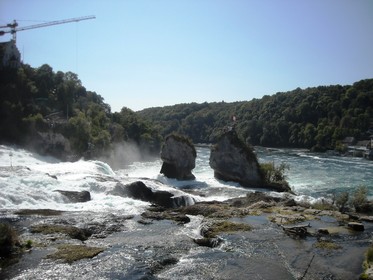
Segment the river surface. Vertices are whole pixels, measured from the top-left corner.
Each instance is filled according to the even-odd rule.
[[[256,190],[243,188],[237,183],[217,181],[213,176],[213,171],[209,166],[209,148],[197,147],[196,167],[192,172],[197,178],[192,181],[179,181],[166,178],[159,174],[162,162],[157,158],[141,162],[135,162],[114,170],[105,161],[92,161],[62,162],[50,157],[43,157],[25,150],[8,146],[0,146],[0,218],[22,225],[33,222],[61,222],[74,225],[86,225],[92,223],[111,223],[124,215],[135,217],[121,222],[121,230],[103,239],[88,239],[85,244],[95,246],[105,246],[106,250],[93,259],[67,264],[44,259],[54,249],[46,248],[35,248],[3,276],[9,279],[197,279],[297,279],[303,275],[312,260],[306,279],[355,279],[360,272],[363,254],[370,242],[372,227],[368,224],[365,232],[354,235],[343,235],[334,240],[343,248],[334,252],[325,252],[315,247],[316,238],[312,237],[302,240],[293,240],[283,233],[282,229],[271,223],[263,216],[235,220],[253,225],[252,232],[222,235],[224,242],[217,248],[199,247],[191,239],[201,237],[199,233],[203,217],[190,215],[191,222],[181,226],[169,221],[155,221],[147,225],[138,223],[141,213],[151,205],[142,201],[108,194],[119,183],[124,184],[140,180],[153,189],[170,191],[176,195],[191,196],[197,201],[223,200],[245,195]],[[314,202],[340,191],[352,192],[360,184],[369,188],[369,195],[373,197],[373,162],[359,158],[350,158],[308,153],[304,150],[284,149],[268,149],[257,147],[256,152],[260,162],[287,163],[290,168],[286,174],[289,182],[295,193],[294,200]],[[21,218],[11,212],[18,209],[47,209],[68,211],[63,217]],[[84,203],[69,203],[57,190],[90,191],[92,200]],[[326,216],[318,222],[317,227],[332,225]],[[25,231],[22,238],[35,238]]]
[[[102,161],[92,161],[62,162],[50,157],[43,157],[25,150],[6,146],[0,146],[0,209],[46,208],[59,210],[106,211],[125,211],[131,214],[139,214],[149,204],[138,200],[115,196],[107,194],[118,182],[127,183],[142,179],[149,187],[175,192],[175,195],[181,195],[184,190],[195,190],[195,200],[223,200],[244,195],[252,190],[243,188],[237,183],[219,181],[214,178],[213,171],[209,165],[209,148],[197,148],[196,168],[192,171],[196,178],[192,181],[179,181],[167,178],[159,173],[162,163],[160,159],[156,158],[143,162],[135,162],[118,169],[114,170],[106,163]],[[304,150],[280,149],[268,149],[257,147],[256,152],[260,162],[273,162],[277,165],[283,162],[289,165],[290,169],[286,171],[288,181],[298,200],[305,199],[311,201],[343,191],[353,192],[356,187],[363,185],[369,188],[369,196],[373,196],[373,162],[360,158],[330,156],[310,153]],[[92,200],[86,203],[67,204],[62,195],[54,190],[85,191],[91,192]]]

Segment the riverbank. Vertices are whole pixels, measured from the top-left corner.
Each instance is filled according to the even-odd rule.
[[[296,203],[293,199],[269,197],[263,193],[253,193],[244,197],[232,199],[222,202],[201,202],[191,206],[169,209],[150,207],[140,215],[128,215],[124,213],[90,212],[8,211],[1,211],[1,221],[10,223],[17,231],[24,242],[30,240],[32,248],[20,256],[18,262],[2,270],[0,274],[1,279],[174,279],[245,279],[316,279],[357,279],[363,271],[364,254],[371,244],[372,223],[362,216],[345,214],[319,206],[314,208]],[[358,222],[364,226],[364,231],[356,231],[347,225],[352,222]],[[306,229],[305,235],[286,230],[300,225]],[[69,234],[68,228],[84,231],[84,235]],[[91,251],[91,248],[96,248],[95,255],[81,255],[79,251]],[[74,251],[62,251],[67,248]],[[71,258],[74,253],[77,258]]]

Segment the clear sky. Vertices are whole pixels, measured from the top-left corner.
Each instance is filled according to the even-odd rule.
[[[285,91],[322,85],[351,84],[362,79],[373,78],[373,1],[368,0],[107,0],[0,0],[0,25],[4,25],[16,19],[20,27],[51,21],[91,15],[95,15],[96,19],[17,32],[17,45],[25,62],[36,68],[47,63],[56,71],[71,71],[77,73],[86,89],[100,94],[115,112],[125,106],[136,111],[144,108],[182,103],[224,101],[228,102],[248,100]],[[0,36],[0,41],[8,41],[11,35]]]

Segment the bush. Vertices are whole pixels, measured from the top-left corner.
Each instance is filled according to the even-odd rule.
[[[4,257],[10,255],[10,254],[16,245],[19,244],[18,237],[14,229],[8,224],[4,223],[0,223],[0,257]]]
[[[285,171],[290,169],[289,165],[285,163],[281,163],[279,166],[275,166],[274,162],[270,163],[264,163],[260,164],[260,169],[262,173],[262,175],[266,183],[282,183],[286,181],[286,178]]]
[[[371,207],[371,206],[368,202],[367,195],[368,197],[368,188],[365,186],[361,185],[360,187],[359,185],[353,194],[351,202],[357,212],[369,212]]]
[[[337,195],[335,199],[335,203],[338,208],[340,212],[342,212],[344,211],[347,204],[349,200],[349,193],[347,192],[342,192]]]

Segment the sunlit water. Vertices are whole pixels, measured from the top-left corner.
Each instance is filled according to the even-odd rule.
[[[100,161],[92,161],[62,162],[50,157],[43,157],[25,150],[6,146],[0,146],[0,209],[45,208],[61,210],[94,211],[124,211],[134,214],[140,213],[150,204],[142,201],[115,196],[108,194],[119,182],[124,184],[140,180],[153,189],[160,189],[174,192],[176,196],[183,194],[193,196],[196,201],[211,200],[223,200],[244,195],[255,190],[243,188],[237,183],[216,180],[209,165],[209,156],[210,152],[208,148],[197,148],[196,168],[192,171],[197,179],[190,181],[180,181],[167,178],[159,173],[162,162],[157,158],[144,162],[136,162],[121,169],[113,171],[107,163]],[[329,156],[309,153],[303,150],[295,150],[287,149],[279,150],[256,148],[256,152],[260,162],[273,162],[277,165],[283,162],[288,164],[290,169],[286,171],[287,178],[298,199],[306,199],[311,200],[343,191],[352,192],[356,187],[363,185],[368,187],[370,196],[373,196],[373,162],[360,158]],[[66,203],[66,199],[55,190],[81,191],[85,190],[91,193],[92,201],[84,203]]]
[[[254,227],[250,232],[223,236],[224,241],[221,246],[213,249],[194,245],[192,238],[201,238],[199,229],[203,220],[203,216],[190,216],[191,222],[181,226],[168,221],[158,221],[148,225],[138,224],[139,215],[151,204],[137,200],[108,194],[119,183],[124,184],[140,180],[153,189],[166,190],[178,195],[190,195],[197,201],[210,200],[223,200],[244,195],[255,190],[243,188],[237,183],[217,181],[213,176],[213,171],[209,166],[209,157],[210,153],[208,148],[197,148],[196,168],[192,171],[197,179],[190,181],[180,181],[166,178],[158,173],[162,163],[159,158],[143,162],[136,162],[121,169],[113,170],[106,162],[94,161],[60,162],[54,158],[42,157],[24,150],[7,146],[0,146],[0,210],[27,209],[45,208],[71,211],[60,219],[82,223],[106,221],[107,217],[126,215],[135,215],[134,219],[121,223],[122,230],[103,239],[88,239],[85,244],[106,247],[105,251],[93,259],[67,264],[58,263],[43,258],[54,249],[35,249],[29,254],[25,254],[22,260],[8,274],[10,279],[298,279],[304,272],[313,254],[318,253],[313,246],[316,238],[309,238],[301,242],[287,237],[280,228],[261,217],[248,217],[235,221],[248,223]],[[286,163],[291,167],[287,172],[288,180],[298,200],[305,199],[312,201],[339,191],[352,191],[359,185],[368,186],[371,196],[373,191],[373,162],[358,158],[330,157],[319,154],[312,154],[302,150],[274,150],[257,147],[256,152],[260,162]],[[309,271],[312,279],[336,279],[328,278],[330,266],[343,279],[355,279],[360,272],[363,254],[368,242],[354,241],[350,236],[348,240],[338,239],[343,245],[344,250],[352,250],[331,258],[319,255]],[[66,199],[55,190],[86,191],[91,193],[91,201],[83,203],[67,203]],[[177,259],[178,263],[156,273],[152,269],[154,262],[169,257]],[[365,240],[371,239],[367,228]],[[320,221],[322,227],[327,222]]]

